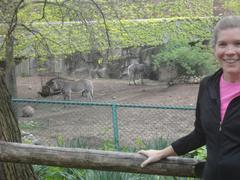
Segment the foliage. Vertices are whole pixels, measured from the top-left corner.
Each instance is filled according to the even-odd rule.
[[[187,156],[188,156],[195,159],[200,160],[206,160],[207,158],[207,153],[206,146],[203,146],[193,151],[189,152]]]
[[[183,178],[179,177],[163,176],[153,175],[139,174],[129,173],[115,172],[97,171],[91,170],[87,170],[86,173],[86,180],[93,180],[91,179],[98,180],[187,180],[194,180],[194,178]]]
[[[154,57],[154,65],[157,67],[161,67],[161,66],[165,67],[167,66],[177,70],[177,74],[180,76],[200,76],[205,75],[212,71],[216,68],[213,53],[206,47],[202,45],[199,45],[191,46],[186,42],[179,40],[178,42],[166,44],[162,49],[160,53],[155,56]]]
[[[143,0],[137,1],[132,1],[126,0],[120,1],[99,0],[95,1],[85,1],[80,3],[77,1],[48,1],[45,7],[43,3],[35,3],[31,1],[26,5],[22,6],[18,14],[19,25],[14,33],[16,39],[15,48],[15,56],[24,56],[37,58],[43,62],[50,57],[58,58],[56,57],[69,54],[76,52],[89,52],[92,48],[101,51],[108,49],[111,44],[111,49],[129,47],[137,47],[145,45],[156,46],[183,37],[190,41],[199,38],[209,38],[211,32],[212,26],[218,18],[211,18],[213,14],[213,0],[197,0],[193,1],[189,0],[157,1],[153,0],[147,1]],[[239,2],[235,0],[227,1],[222,1],[226,9],[237,13],[239,8]],[[1,23],[0,34],[4,36],[6,27]],[[110,44],[107,39],[106,31],[109,31],[110,37]],[[103,15],[106,19],[106,22],[103,21]],[[5,55],[2,51],[1,55]]]
[[[126,0],[118,1],[100,0],[102,1],[97,1],[100,5],[104,14],[105,14],[107,19],[150,19],[154,18],[185,17],[198,17],[213,16],[213,0],[197,0],[193,1],[189,0],[181,0],[165,1],[167,0],[161,1],[151,0],[145,1],[147,0],[132,1]]]
[[[30,120],[32,121],[24,121],[19,123],[19,125],[20,129],[25,130],[30,130],[31,131],[38,128],[42,128],[43,125],[39,123],[39,122],[35,120],[36,121]]]
[[[156,138],[150,141],[144,142],[146,150],[147,149],[162,149],[168,146],[169,144],[168,140],[161,137],[160,138]]]
[[[66,147],[79,148],[83,148],[87,149],[89,148],[86,137],[85,139],[80,137],[78,138],[74,138],[69,141],[65,142],[64,145]]]
[[[115,151],[115,145],[112,141],[108,140],[105,140],[103,143],[102,148],[100,149],[107,151]]]
[[[57,134],[56,138],[57,144],[58,146],[63,147],[65,145],[64,138],[61,134]]]
[[[77,52],[88,52],[92,49],[103,51],[109,48],[114,49],[128,47],[137,47],[145,45],[153,46],[165,43],[167,41],[171,41],[181,36],[191,40],[195,38],[209,37],[210,31],[215,20],[211,18],[212,12],[213,0],[195,1],[185,0],[166,2],[168,1],[130,1],[126,0],[122,1],[97,0],[98,7],[91,1],[86,1],[82,3],[78,3],[78,1],[70,1],[62,3],[49,3],[45,6],[39,3],[31,3],[21,9],[18,14],[19,23],[24,26],[18,26],[14,34],[16,39],[15,48],[15,56],[24,56],[37,58],[42,62],[51,57],[57,58],[59,56],[70,54]],[[107,39],[106,31],[108,31],[110,36],[110,43]],[[107,21],[104,24],[102,12]],[[205,16],[210,18],[204,18]]]
[[[63,25],[59,22],[54,24],[40,23],[35,23],[33,27],[34,31],[41,32],[41,36],[38,34],[32,34],[29,32],[24,32],[20,29],[14,33],[17,40],[15,56],[29,56],[37,58],[44,62],[50,57],[55,57],[66,54],[71,54],[75,52],[89,52],[95,46],[99,51],[103,51],[109,48],[109,45],[106,39],[106,34],[103,32],[105,27],[103,23],[94,23],[91,27],[86,28],[86,26],[80,22],[69,23]],[[107,21],[111,44],[112,49],[128,47],[139,47],[144,45],[155,46],[163,44],[177,39],[181,37],[187,41],[198,39],[209,38],[213,23],[215,22],[215,18],[176,18],[168,19],[163,19],[133,20],[111,21]],[[90,40],[92,35],[89,32],[89,28],[91,28],[94,33],[94,43],[92,44]]]
[[[230,14],[236,15],[240,15],[240,1],[238,0],[221,0],[223,1],[223,5],[225,9],[225,11],[228,11],[232,13]]]
[[[174,0],[170,1],[142,0],[135,1],[123,0],[119,1],[101,0],[96,0],[96,2],[101,9],[103,13],[107,19],[145,19],[165,17],[196,17],[213,16],[213,0]],[[61,4],[59,3],[54,5],[49,3],[45,8],[45,16],[48,21],[61,21],[63,17],[65,21],[74,20],[79,20],[79,16],[84,17],[88,20],[94,20],[99,19],[100,11],[92,1],[84,1],[80,3],[77,1],[69,1],[64,3],[65,8],[61,8]],[[43,4],[34,4],[34,3],[30,6],[26,7],[22,13],[23,15],[23,19],[41,19],[41,15],[43,12]]]
[[[48,166],[34,165],[34,170],[37,175],[39,180],[71,180],[80,179],[78,180],[84,179],[85,173],[83,170],[79,170],[71,168],[54,167]]]

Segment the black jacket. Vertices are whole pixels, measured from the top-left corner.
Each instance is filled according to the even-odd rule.
[[[218,70],[214,75],[207,77],[202,80],[200,84],[198,98],[197,102],[196,113],[195,128],[191,133],[184,137],[172,143],[172,147],[178,155],[182,155],[206,144],[207,150],[207,161],[205,167],[203,176],[204,180],[240,180],[240,96],[233,99],[230,103],[226,111],[223,123],[220,124],[221,117],[220,112],[220,91],[219,84],[222,70]]]

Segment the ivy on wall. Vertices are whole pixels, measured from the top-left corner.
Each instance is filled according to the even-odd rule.
[[[228,13],[229,14],[240,15],[240,1],[238,0],[221,0],[223,4],[223,6]]]
[[[213,17],[207,18],[164,18],[158,19],[136,20],[108,21],[107,23],[110,36],[111,45],[111,49],[128,47],[153,46],[165,44],[171,41],[174,41],[180,38],[189,41],[201,40],[210,38],[213,24],[217,19]],[[34,29],[37,31],[41,31],[41,35],[37,34],[25,33],[16,32],[16,37],[18,41],[16,48],[16,53],[20,55],[28,54],[29,55],[35,56],[37,51],[38,55],[48,56],[53,55],[70,54],[76,51],[83,52],[89,52],[92,48],[92,44],[90,44],[90,34],[87,28],[80,22],[79,22],[62,25],[59,23],[48,24],[44,23],[39,23],[34,25]],[[103,23],[93,23],[91,28],[94,33],[94,43],[99,51],[109,48],[107,41]]]
[[[126,0],[117,1],[109,0],[95,0],[101,9],[107,19],[149,19],[153,18],[184,17],[198,17],[213,16],[213,0],[148,0],[140,0],[136,1]],[[99,19],[100,15],[99,11],[94,4],[90,1],[82,1],[81,3],[78,1],[69,1],[64,3],[72,9],[66,8],[58,7],[51,5],[45,6],[45,17],[50,21],[60,21],[64,19],[66,21],[71,21],[78,20],[83,17],[88,20],[94,20]],[[42,5],[37,4],[33,4],[27,7],[21,12],[21,16],[23,20],[36,19],[40,19],[42,15],[43,9]]]
[[[143,1],[133,1],[125,0],[114,2],[116,1],[110,1],[106,0],[101,2],[106,5],[101,7],[104,7],[104,12],[106,12],[106,14],[116,15],[116,14],[122,19],[135,19],[139,18],[148,19],[152,18],[171,17],[197,17],[212,16],[213,14],[213,0],[193,0],[195,1],[189,0],[165,0],[159,1],[153,0]],[[110,2],[112,8],[107,8],[109,7],[105,4],[109,4]],[[113,17],[115,16],[111,16],[109,17]]]
[[[111,45],[111,49],[128,47],[151,46],[161,45],[180,38],[189,41],[210,38],[212,28],[215,18],[211,16],[213,13],[213,0],[161,0],[148,0],[134,1],[124,0],[120,1],[98,0],[96,1],[107,19],[107,25],[110,36]],[[15,47],[15,56],[27,56],[48,57],[74,53],[75,52],[88,52],[93,48],[102,51],[110,47],[107,41],[105,26],[100,12],[91,1],[85,1],[83,4],[76,1],[68,1],[66,5],[70,8],[57,7],[50,4],[44,8],[45,12],[44,17],[42,17],[44,7],[38,4],[33,4],[23,9],[19,14],[19,23],[25,24],[33,30],[31,33],[22,28],[18,28],[14,35],[16,39]]]

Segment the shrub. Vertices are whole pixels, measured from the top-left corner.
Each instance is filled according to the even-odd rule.
[[[153,62],[155,67],[169,67],[175,69],[176,69],[178,77],[179,76],[188,76],[186,77],[195,76],[202,76],[207,74],[211,72],[215,69],[216,69],[216,65],[213,54],[209,48],[200,45],[192,46],[185,42],[179,42],[177,43],[170,43],[168,44],[164,47],[162,49],[158,54],[153,57],[154,62]]]

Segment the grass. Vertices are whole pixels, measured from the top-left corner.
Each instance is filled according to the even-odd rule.
[[[19,123],[19,126],[21,130],[26,130],[24,131],[28,130],[29,131],[43,127],[42,126],[42,124],[36,121],[32,120],[30,121],[24,121]]]

